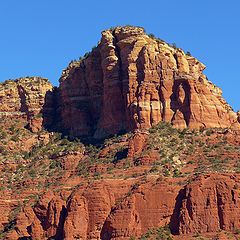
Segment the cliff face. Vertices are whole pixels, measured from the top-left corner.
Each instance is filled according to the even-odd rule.
[[[36,132],[41,129],[41,125],[55,125],[74,136],[93,136],[97,138],[103,138],[110,135],[135,129],[146,129],[161,121],[169,122],[177,128],[226,127],[240,128],[239,118],[222,97],[222,91],[209,81],[203,73],[205,66],[192,56],[188,56],[180,49],[169,45],[161,40],[149,37],[142,28],[132,27],[116,27],[118,28],[103,31],[101,40],[95,48],[81,60],[73,62],[64,70],[60,80],[60,88],[53,93],[53,87],[46,79],[35,77],[18,79],[17,81],[9,81],[0,85],[1,106],[0,111],[2,115],[15,116],[26,116],[30,129]],[[56,91],[59,96],[55,96]]]
[[[193,239],[191,234],[198,233],[205,233],[218,232],[222,230],[233,232],[240,227],[239,220],[239,175],[221,175],[213,174],[203,176],[186,185],[185,187],[177,186],[167,181],[157,181],[153,178],[139,184],[131,180],[103,180],[77,188],[69,197],[63,192],[59,194],[54,194],[50,192],[42,196],[38,204],[33,207],[25,207],[17,217],[15,229],[8,237],[12,240],[30,236],[34,239],[49,239],[49,238],[70,240],[75,239],[100,239],[107,240],[114,239],[129,240],[132,236],[140,237],[150,229],[165,227],[168,223],[173,234],[189,234],[187,239]],[[68,201],[63,199],[68,197]],[[218,239],[216,238],[206,238],[209,239]]]
[[[212,176],[203,176],[197,181],[187,186],[186,186],[183,197],[179,217],[179,233],[184,234],[191,232],[215,232],[221,230],[232,231],[239,229],[240,225],[239,220],[240,215],[239,206],[239,176]]]
[[[70,64],[63,74],[60,80],[60,89],[62,100],[62,122],[65,129],[69,130],[71,134],[78,136],[92,134],[96,137],[103,137],[107,135],[139,128],[148,128],[161,121],[168,121],[178,128],[225,127],[234,126],[238,129],[237,116],[223,98],[221,90],[209,81],[203,73],[205,66],[193,57],[187,55],[180,49],[172,47],[160,40],[149,37],[142,28],[130,27],[118,27],[114,29],[103,31],[101,41],[85,59]]]
[[[0,116],[6,116],[10,118],[22,118],[27,120],[30,129],[34,132],[39,131],[42,127],[43,117],[50,109],[45,108],[46,102],[49,96],[52,91],[53,87],[50,82],[46,79],[37,77],[29,77],[25,78],[21,78],[14,81],[10,80],[0,84]]]

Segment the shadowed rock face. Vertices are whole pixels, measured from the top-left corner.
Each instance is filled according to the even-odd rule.
[[[142,28],[132,27],[118,27],[112,30],[103,31],[101,41],[86,58],[78,62],[71,63],[64,72],[60,80],[60,92],[62,99],[61,105],[62,125],[74,136],[93,135],[98,138],[124,131],[140,128],[148,128],[161,121],[171,122],[175,126],[180,128],[221,127],[228,127],[233,126],[239,128],[237,121],[237,116],[221,96],[222,91],[209,81],[203,73],[205,66],[193,57],[187,55],[180,49],[174,48],[159,40],[150,38]]]

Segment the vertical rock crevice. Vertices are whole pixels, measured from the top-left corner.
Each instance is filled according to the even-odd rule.
[[[225,230],[224,222],[223,209],[222,210],[223,204],[222,197],[218,190],[217,186],[215,191],[216,191],[217,210],[218,214],[219,226],[221,230]]]
[[[160,112],[162,121],[165,121],[166,111],[166,103],[163,91],[164,85],[164,80],[161,73],[160,66],[162,70],[162,65],[160,62],[161,66],[160,64],[158,73],[160,81],[160,82],[158,90],[158,92],[160,103]]]
[[[174,235],[179,235],[180,233],[180,221],[181,221],[180,217],[182,206],[183,199],[185,198],[186,194],[186,190],[185,188],[180,190],[176,198],[174,210],[171,217],[169,225],[171,232]]]
[[[135,128],[140,128],[142,121],[141,111],[144,110],[141,108],[144,108],[144,102],[142,102],[141,96],[144,86],[145,75],[144,68],[144,54],[145,48],[143,47],[139,52],[137,57],[136,64],[136,70],[137,68],[136,77],[137,86],[135,94],[136,103],[134,103],[134,106],[136,110],[137,118],[133,120],[135,120]]]
[[[28,118],[29,118],[28,108],[27,99],[27,94],[25,90],[21,85],[17,85],[17,88],[20,99],[20,109],[18,109],[22,112],[26,113]]]

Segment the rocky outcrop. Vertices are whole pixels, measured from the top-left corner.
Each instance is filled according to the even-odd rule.
[[[138,184],[133,185],[127,196],[120,204],[113,208],[105,222],[102,231],[101,235],[101,239],[107,240],[114,239],[122,239],[126,240],[132,237],[139,237],[145,233],[150,229],[165,226],[170,222],[172,214],[173,214],[175,205],[175,199],[180,188],[178,187],[171,186],[163,182],[159,182],[158,184],[148,183],[138,186]]]
[[[148,128],[161,121],[171,122],[175,126],[180,128],[223,127],[229,127],[236,122],[237,116],[223,98],[221,90],[209,81],[203,73],[205,66],[195,58],[184,53],[181,49],[171,46],[160,40],[148,36],[142,28],[132,27],[116,27],[118,28],[103,31],[100,43],[83,60],[72,62],[64,72],[60,80],[60,92],[62,99],[61,112],[63,125],[71,134],[79,136],[91,134],[100,138],[104,136],[138,128]],[[235,124],[235,128],[239,128],[239,124]]]
[[[43,120],[43,115],[51,114],[51,109],[45,107],[45,105],[53,88],[51,84],[47,79],[36,77],[27,77],[25,78],[21,78],[14,81],[10,80],[0,84],[0,116],[15,117],[27,119],[28,124],[30,129],[34,132],[38,132],[42,128]]]
[[[63,232],[63,224],[65,219],[66,213],[66,207],[65,209],[66,202],[62,199],[65,198],[64,193],[60,195],[55,195],[51,192],[47,192],[41,198],[38,203],[32,202],[33,208],[29,205],[22,207],[21,211],[17,216],[15,220],[15,227],[9,231],[6,235],[6,239],[16,240],[24,238],[23,239],[31,237],[33,239],[49,239],[50,237],[54,237],[54,239],[62,239]]]
[[[215,232],[222,230],[233,232],[240,228],[239,218],[240,214],[239,205],[240,207],[239,194],[239,177],[226,175],[214,175],[210,176],[203,176],[193,183],[186,186],[182,202],[179,218],[179,233],[184,234],[196,232],[200,233],[209,232]]]
[[[149,134],[146,130],[146,132],[137,130],[129,140],[128,149],[128,158],[134,158],[136,156],[140,155],[146,146],[147,139]]]
[[[131,186],[131,181],[113,181],[105,181],[97,182],[87,185],[86,184],[76,189],[69,197],[69,193],[63,191],[59,194],[53,194],[52,192],[48,192],[42,196],[39,202],[32,207],[24,207],[16,219],[16,225],[13,231],[9,232],[7,236],[12,236],[11,240],[19,239],[19,237],[31,237],[34,239],[48,239],[52,238],[61,240],[64,239],[68,240],[77,239],[99,239],[104,222],[115,203],[118,200],[127,193]]]
[[[78,61],[71,62],[60,78],[60,87],[53,90],[52,85],[45,79],[37,77],[23,78],[13,81],[7,81],[0,85],[0,115],[27,117],[30,129],[34,132],[40,131],[42,125],[47,127],[53,126],[69,133],[74,136],[93,136],[97,138],[103,138],[107,136],[135,129],[146,129],[161,121],[166,121],[179,128],[224,127],[231,127],[235,129],[240,129],[239,118],[222,97],[222,91],[208,80],[203,73],[205,66],[195,58],[186,54],[181,49],[170,45],[159,39],[154,38],[146,34],[143,28],[126,26],[107,30],[102,32],[102,38],[98,45],[82,59]]]
[[[12,240],[22,237],[31,237],[34,239],[47,239],[52,238],[61,240],[62,239],[101,239],[105,240],[116,239],[126,240],[132,237],[139,237],[149,230],[169,225],[172,234],[177,235],[191,236],[193,234],[215,233],[224,230],[230,232],[234,232],[240,228],[239,217],[240,213],[239,190],[240,179],[238,174],[209,174],[200,177],[183,187],[172,183],[168,180],[152,178],[148,180],[103,180],[87,184],[86,183],[76,189],[71,193],[64,191],[58,194],[48,192],[42,196],[39,202],[32,207],[28,206],[24,207],[16,219],[16,225],[13,231],[9,232],[7,236],[12,236]]]

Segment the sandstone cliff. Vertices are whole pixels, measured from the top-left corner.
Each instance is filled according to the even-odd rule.
[[[34,239],[63,239],[67,240],[78,239],[128,240],[132,237],[140,237],[150,229],[160,228],[169,225],[173,234],[189,234],[186,239],[195,239],[192,234],[216,233],[222,230],[233,232],[240,228],[239,219],[239,175],[222,175],[212,174],[200,177],[184,187],[174,185],[169,181],[157,181],[153,178],[139,184],[131,180],[111,180],[97,181],[92,184],[79,187],[68,197],[64,191],[59,194],[54,194],[50,192],[42,196],[38,204],[33,207],[25,207],[16,219],[16,223],[15,230],[8,234],[9,239],[16,240],[20,237],[31,237]],[[69,197],[68,200],[63,199]]]
[[[181,49],[170,45],[161,40],[146,34],[143,28],[135,27],[118,27],[110,30],[103,31],[101,40],[97,46],[81,60],[71,62],[64,71],[60,79],[60,87],[55,91],[50,83],[45,79],[37,77],[23,78],[13,81],[9,81],[0,85],[1,103],[0,111],[2,115],[27,117],[30,129],[35,132],[41,129],[41,125],[52,125],[74,136],[93,136],[97,138],[103,138],[109,135],[129,131],[135,129],[146,129],[161,121],[169,122],[177,128],[202,128],[219,127],[226,128],[230,127],[240,129],[239,118],[222,97],[222,91],[208,80],[203,73],[205,66],[195,58],[186,54]]]
[[[23,118],[27,119],[30,129],[34,132],[38,131],[42,128],[43,116],[49,109],[43,108],[49,95],[53,88],[50,82],[46,79],[38,77],[27,77],[25,78],[21,78],[14,81],[10,80],[0,84],[0,116],[6,116],[10,118]]]
[[[237,116],[222,97],[222,91],[208,80],[203,73],[205,66],[195,58],[184,53],[181,49],[171,46],[160,40],[147,35],[142,28],[134,27],[118,27],[102,32],[102,37],[97,47],[82,60],[71,63],[68,68],[64,70],[60,82],[60,91],[62,99],[61,111],[63,127],[76,136],[92,134],[96,137],[101,137],[138,128],[148,128],[161,121],[167,121],[180,128],[223,127],[233,126],[238,129]]]
[[[221,229],[229,231],[233,231],[240,228],[239,218],[240,214],[238,206],[239,204],[239,176],[228,176],[224,175],[220,176],[214,175],[212,176],[203,176],[195,182],[188,185],[185,189],[182,197],[183,197],[179,214],[179,233],[200,232],[215,232]]]

